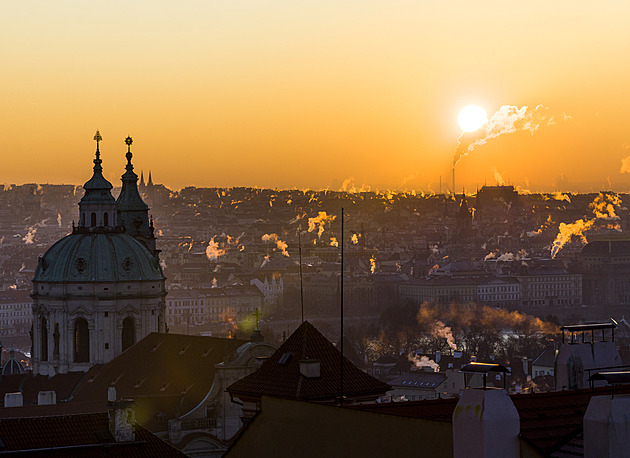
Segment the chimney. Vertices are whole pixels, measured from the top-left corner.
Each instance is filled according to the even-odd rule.
[[[462,358],[462,351],[457,351],[456,349],[453,353],[453,358],[458,359],[458,358]]]
[[[4,400],[4,407],[22,407],[23,405],[23,396],[22,392],[15,392],[11,393],[5,393]]]
[[[52,405],[56,404],[56,392],[54,391],[40,391],[38,394],[38,405]]]
[[[614,396],[592,396],[583,420],[584,432],[584,458],[610,457],[622,457],[627,456],[630,449],[630,420],[627,415],[630,410],[630,396]]]
[[[300,360],[300,374],[307,378],[315,378],[320,377],[320,360]]]
[[[518,458],[520,454],[519,436],[520,430],[520,420],[518,412],[512,401],[505,390],[499,389],[470,389],[464,391],[455,409],[452,417],[454,458]]]
[[[438,363],[440,362],[441,358],[441,351],[437,350],[439,351],[436,351],[435,356],[435,362]]]
[[[525,375],[527,375],[529,374],[528,365],[528,360],[527,356],[523,356],[522,359],[523,371]]]
[[[128,400],[108,401],[108,407],[109,429],[116,442],[127,442],[135,440],[135,434],[134,430],[135,424],[135,402],[132,400],[126,399]],[[108,394],[108,399],[112,392],[110,387]],[[115,397],[115,387],[113,392]]]

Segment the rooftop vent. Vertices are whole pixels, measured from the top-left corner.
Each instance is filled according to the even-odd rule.
[[[307,378],[315,378],[320,377],[320,360],[300,360],[300,374]]]

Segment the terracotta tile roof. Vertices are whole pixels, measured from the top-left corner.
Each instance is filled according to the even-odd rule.
[[[4,398],[4,394],[13,392],[22,391],[25,405],[36,405],[39,391],[55,391],[58,402],[59,401],[68,399],[85,373],[81,372],[71,372],[64,374],[58,374],[50,378],[43,375],[34,376],[30,373],[19,375],[2,376],[0,379],[0,400]]]
[[[115,385],[117,397],[134,399],[136,403],[136,418],[139,423],[153,431],[166,430],[168,426],[165,420],[186,413],[198,405],[210,390],[215,378],[215,365],[221,362],[247,341],[203,336],[151,333],[109,363],[92,367],[85,375],[75,392],[71,402],[86,403],[99,403],[106,405],[108,388]]]
[[[0,420],[0,452],[23,451],[20,456],[36,455],[40,456],[99,457],[105,455],[113,457],[136,457],[145,456],[178,457],[186,456],[142,427],[137,425],[135,429],[136,441],[116,443],[109,431],[108,416],[107,412],[86,414],[46,417],[6,419]]]
[[[306,400],[335,400],[340,394],[340,352],[312,325],[306,320],[257,371],[230,385],[226,390],[232,394],[257,398],[263,395]],[[366,374],[344,357],[343,362],[344,388],[344,397],[376,396],[383,394],[390,389],[389,385]],[[300,374],[300,361],[307,359],[320,361],[320,377],[308,378]]]

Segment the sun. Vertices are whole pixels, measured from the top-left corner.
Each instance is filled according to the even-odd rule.
[[[487,116],[485,110],[481,107],[477,105],[470,105],[461,109],[458,116],[458,123],[461,129],[465,132],[472,132],[477,130],[483,126],[487,121]]]

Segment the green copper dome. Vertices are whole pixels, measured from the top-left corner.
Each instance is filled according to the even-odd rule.
[[[141,242],[123,232],[102,230],[90,231],[76,231],[55,243],[40,259],[35,272],[33,282],[91,282],[144,281],[161,281],[165,279],[158,261]]]

